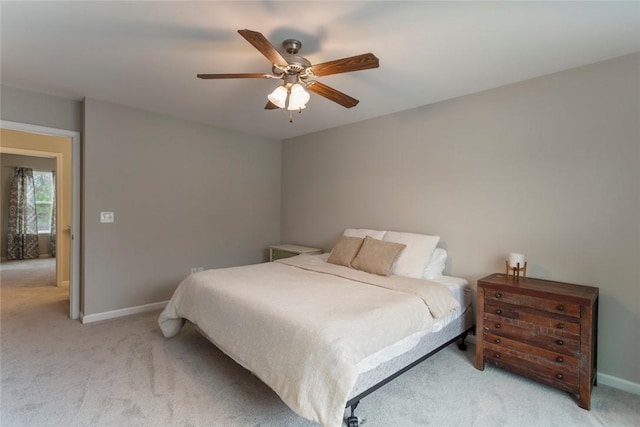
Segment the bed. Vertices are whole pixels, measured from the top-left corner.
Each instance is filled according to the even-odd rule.
[[[167,338],[177,334],[186,321],[192,322],[204,336],[242,366],[252,372],[279,395],[279,397],[297,414],[328,427],[342,426],[345,408],[351,408],[348,427],[358,426],[354,412],[359,400],[437,351],[460,338],[464,347],[464,338],[473,329],[473,315],[470,308],[470,290],[465,279],[437,275],[428,279],[423,278],[436,247],[432,240],[426,245],[414,245],[416,234],[385,232],[371,236],[371,230],[347,230],[330,255],[301,255],[270,263],[195,272],[181,282],[158,320],[162,332]],[[381,252],[365,258],[362,254],[374,246],[389,248],[381,243],[387,233],[400,251],[385,261],[389,275],[375,274],[362,267],[368,261],[374,270],[381,264]],[[334,261],[344,240],[365,242],[347,252],[347,266]],[[424,259],[416,266],[411,252],[421,253]],[[411,272],[406,267],[418,267]],[[358,255],[363,261],[358,264]]]

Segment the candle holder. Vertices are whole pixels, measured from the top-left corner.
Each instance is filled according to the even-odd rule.
[[[520,263],[519,262],[514,266],[510,266],[509,261],[507,260],[505,261],[506,267],[506,275],[508,279],[510,274],[512,274],[515,280],[518,281],[520,277],[520,272],[522,272],[522,279],[525,280],[526,278],[527,262],[525,261],[523,266],[521,267]]]

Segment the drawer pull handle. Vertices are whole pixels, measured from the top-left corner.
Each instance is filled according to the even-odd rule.
[[[562,305],[558,305],[557,308],[558,311],[564,311],[564,306]]]
[[[557,323],[557,328],[560,329],[564,329],[564,324],[560,323],[558,325]]]
[[[487,328],[485,325],[484,330],[486,332],[488,332],[490,330],[488,326]]]
[[[556,373],[556,378],[560,380],[564,379],[563,378],[563,374],[559,373],[557,375]]]
[[[493,356],[495,357],[493,358],[500,359],[500,357],[501,357],[499,353],[497,353]]]
[[[560,346],[564,345],[564,344],[563,340],[558,340],[556,341],[557,345],[561,345]]]
[[[495,298],[499,298],[498,299],[502,297],[501,293],[495,293]]]
[[[496,339],[495,338],[494,343],[499,344],[501,343],[501,340],[500,339]]]
[[[499,315],[502,314],[502,310],[501,309],[497,309],[496,308],[495,313]]]
[[[563,363],[563,358],[559,356],[556,358],[556,362],[561,363]]]
[[[501,328],[501,324],[497,323],[496,322],[495,327],[496,329],[500,329]]]

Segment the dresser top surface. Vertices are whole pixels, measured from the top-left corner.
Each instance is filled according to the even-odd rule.
[[[559,295],[583,299],[592,300],[597,297],[599,291],[597,287],[588,286],[547,280],[526,277],[516,280],[512,277],[507,277],[506,274],[496,273],[478,280],[478,286],[489,286],[506,290],[520,290],[528,294],[539,293],[543,293]]]

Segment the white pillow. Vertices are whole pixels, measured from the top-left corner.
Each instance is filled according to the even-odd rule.
[[[346,228],[343,234],[345,236],[352,237],[356,237],[364,239],[367,235],[371,237],[378,240],[382,240],[385,235],[386,231],[382,231],[370,229],[358,229]]]
[[[435,248],[431,257],[422,275],[422,278],[427,279],[433,279],[442,277],[448,255],[446,250],[442,248]]]
[[[383,240],[407,245],[400,253],[391,270],[391,274],[408,277],[421,278],[434,250],[440,239],[440,236],[434,236],[411,233],[387,231],[384,236]]]

